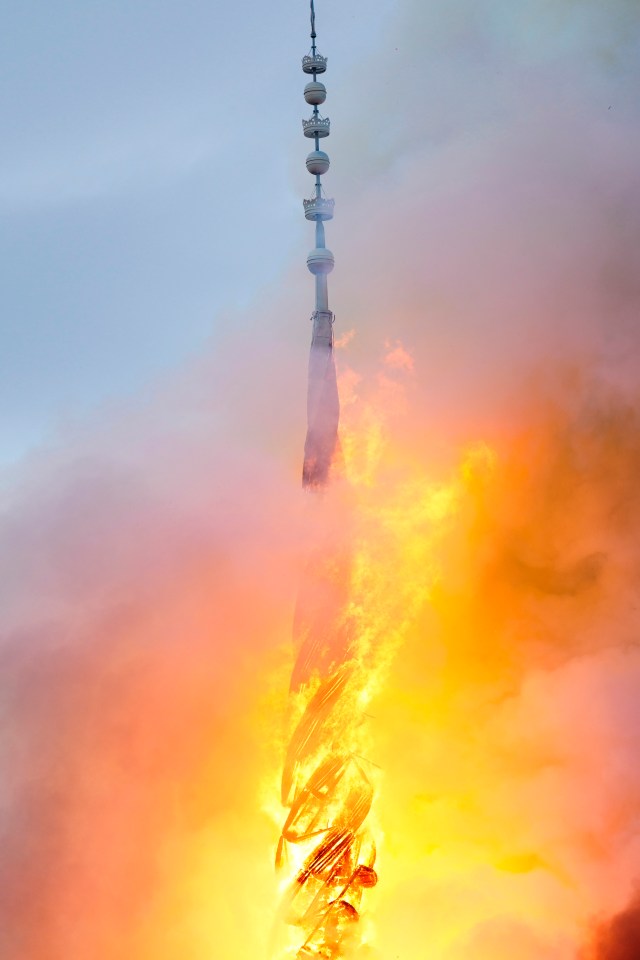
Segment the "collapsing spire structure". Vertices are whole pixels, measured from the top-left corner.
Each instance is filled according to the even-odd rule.
[[[363,946],[362,904],[364,891],[377,885],[375,838],[366,823],[375,793],[362,756],[365,691],[368,679],[366,662],[359,652],[357,619],[348,598],[352,580],[352,561],[348,530],[342,527],[340,537],[313,549],[300,583],[293,632],[297,653],[290,686],[294,726],[285,755],[281,783],[281,803],[287,809],[276,853],[276,867],[284,876],[280,915],[290,934],[283,956],[298,960],[352,960]],[[307,167],[315,179],[315,195],[304,202],[305,216],[315,222],[316,244],[306,261],[315,278],[316,292],[308,384],[308,428],[304,453],[303,485],[315,492],[327,485],[338,446],[339,405],[333,350],[333,315],[329,308],[327,278],[334,265],[333,255],[325,246],[324,223],[332,218],[334,202],[323,197],[321,177],[329,167],[329,156],[319,148],[319,140],[329,135],[329,120],[320,116],[318,107],[326,98],[326,88],[316,77],[326,71],[327,60],[317,52],[314,4],[311,0],[311,51],[302,60],[303,71],[314,78],[304,87],[305,100],[314,107],[311,119],[303,121],[304,135],[315,140],[315,149],[307,156]]]
[[[315,307],[312,317],[312,339],[309,363],[307,409],[307,432],[304,451],[303,486],[314,488],[326,485],[338,442],[339,403],[333,349],[333,329],[334,317],[329,308],[328,291],[328,275],[334,268],[334,256],[325,244],[325,232],[324,223],[333,217],[334,201],[324,197],[321,177],[329,170],[330,162],[328,154],[320,149],[320,139],[328,137],[330,132],[330,121],[319,114],[319,106],[326,100],[326,88],[317,76],[326,72],[327,60],[316,50],[315,9],[311,0],[311,51],[302,60],[302,70],[313,79],[304,87],[304,96],[307,103],[313,106],[312,116],[303,122],[304,136],[314,140],[314,150],[309,153],[306,160],[307,171],[315,177],[315,192],[312,198],[304,200],[305,218],[315,222],[315,247],[307,256],[307,266],[315,278]]]

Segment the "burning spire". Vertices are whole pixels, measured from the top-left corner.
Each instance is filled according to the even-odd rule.
[[[313,550],[300,586],[294,626],[297,655],[291,681],[292,707],[296,721],[284,759],[281,786],[281,803],[288,808],[277,849],[275,866],[286,875],[280,916],[294,933],[286,954],[301,960],[341,960],[362,944],[360,913],[364,890],[377,885],[375,841],[365,823],[373,801],[373,789],[362,754],[364,689],[367,685],[366,664],[358,658],[357,631],[350,602],[352,557],[345,530],[340,544]],[[305,100],[314,107],[311,118],[303,121],[304,135],[315,140],[315,149],[307,156],[306,167],[315,178],[315,196],[304,201],[305,217],[315,222],[315,248],[308,254],[307,266],[315,278],[316,297],[309,368],[308,399],[308,426],[304,452],[303,485],[315,491],[326,486],[338,446],[339,403],[333,349],[333,315],[329,308],[327,278],[334,265],[333,253],[325,247],[324,222],[332,218],[334,201],[323,196],[321,177],[329,168],[329,156],[320,149],[319,139],[329,136],[330,120],[320,115],[318,107],[326,100],[326,88],[317,78],[326,71],[327,60],[316,49],[315,10],[311,0],[311,51],[302,59],[302,70],[313,78],[304,88]]]
[[[333,330],[334,316],[329,308],[328,291],[328,275],[334,268],[334,256],[325,244],[324,222],[333,218],[334,201],[324,197],[321,177],[329,170],[330,160],[326,152],[320,149],[320,139],[328,137],[330,132],[330,119],[320,115],[319,107],[326,100],[326,88],[317,76],[326,72],[327,59],[317,52],[316,40],[314,0],[311,0],[311,51],[302,60],[302,70],[313,79],[304,87],[304,96],[307,103],[313,106],[311,118],[302,121],[304,136],[314,140],[314,149],[306,158],[306,168],[315,178],[315,192],[312,198],[304,200],[305,218],[315,222],[315,247],[307,256],[307,266],[315,278],[315,307],[312,317],[312,338],[309,362],[307,408],[307,432],[304,451],[303,486],[314,488],[326,484],[338,443],[339,402],[333,353]]]

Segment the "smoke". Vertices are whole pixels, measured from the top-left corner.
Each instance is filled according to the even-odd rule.
[[[173,956],[201,940],[210,954],[231,907],[229,890],[239,888],[238,865],[268,879],[268,821],[264,818],[265,866],[253,865],[253,841],[263,821],[253,813],[264,758],[252,720],[262,696],[260,669],[272,668],[290,620],[292,568],[297,551],[295,516],[280,499],[275,467],[236,456],[228,444],[223,465],[210,449],[200,450],[206,434],[158,449],[145,431],[118,423],[90,441],[104,452],[86,455],[87,437],[54,454],[41,456],[22,479],[26,492],[17,491],[3,521],[4,631],[2,642],[3,768],[0,954],[5,957],[145,955],[155,947],[156,955]],[[207,858],[207,875],[199,890],[194,880],[201,859]],[[260,476],[260,497],[254,496],[254,476]]]
[[[640,953],[640,898],[637,894],[626,908],[611,918],[608,923],[602,925],[596,932],[592,949],[588,954],[589,960],[632,960]]]
[[[637,107],[629,93],[637,83],[638,22],[629,5],[579,3],[562,6],[533,1],[518,5],[453,3],[445,14],[435,6],[403,6],[376,65],[387,68],[375,112],[359,110],[342,121],[353,131],[353,157],[337,155],[335,164],[338,193],[348,195],[347,183],[362,183],[360,200],[336,220],[334,245],[338,266],[347,255],[349,272],[335,271],[346,316],[362,309],[363,291],[414,356],[421,380],[424,408],[432,417],[481,407],[488,417],[498,415],[521,389],[522,371],[540,365],[600,366],[610,376],[633,383],[637,354],[634,319],[638,308],[638,238]],[[359,332],[363,351],[370,350],[379,326],[369,321]],[[349,233],[344,255],[339,245],[345,215]],[[400,259],[391,254],[396,244],[403,251]]]
[[[638,203],[638,14],[631,2],[458,2],[446,6],[404,2],[371,61],[331,84],[332,191],[339,200],[330,243],[338,264],[331,283],[339,333],[356,330],[340,359],[346,425],[380,418],[381,477],[447,483],[462,459],[458,511],[437,541],[438,585],[410,628],[373,713],[374,760],[384,769],[378,816],[384,832],[376,914],[382,955],[487,960],[573,960],[592,938],[596,960],[621,960],[633,954],[635,902],[625,911],[640,871],[637,829],[638,681],[639,470]],[[264,809],[281,765],[280,716],[290,668],[288,645],[300,562],[315,519],[295,496],[304,434],[308,279],[297,265],[265,307],[228,319],[229,334],[155,391],[72,427],[3,478],[0,697],[3,720],[0,807],[0,955],[8,960],[242,957],[261,953],[276,905],[271,860],[277,830]],[[375,77],[375,105],[365,106],[362,76]],[[592,935],[594,918],[612,916]]]

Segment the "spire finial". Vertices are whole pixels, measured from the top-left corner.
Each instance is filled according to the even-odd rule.
[[[312,315],[312,341],[309,368],[308,423],[303,472],[303,486],[312,488],[325,487],[337,445],[339,407],[333,351],[333,328],[334,316],[329,306],[328,277],[334,266],[334,256],[325,244],[325,223],[333,218],[334,201],[324,197],[321,177],[329,170],[330,162],[328,154],[320,149],[320,140],[330,136],[330,118],[321,116],[318,108],[326,99],[326,88],[317,78],[327,70],[327,59],[316,50],[315,9],[314,0],[310,0],[312,51],[301,59],[304,73],[313,77],[304,89],[304,100],[313,107],[312,117],[302,122],[304,136],[314,141],[314,149],[307,156],[305,165],[315,181],[314,196],[304,200],[305,217],[315,224],[315,248],[308,253],[307,266],[315,280],[315,309]]]

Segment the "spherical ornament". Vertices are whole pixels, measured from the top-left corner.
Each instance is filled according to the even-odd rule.
[[[326,88],[322,82],[314,81],[307,84],[304,89],[304,97],[307,103],[313,105],[321,105],[326,99]]]
[[[334,269],[334,257],[331,251],[325,248],[316,248],[309,253],[307,260],[307,265],[310,272],[315,275],[322,274],[328,274]]]
[[[306,165],[309,172],[313,175],[321,175],[327,172],[331,163],[328,156],[324,151],[313,151],[306,157]]]

